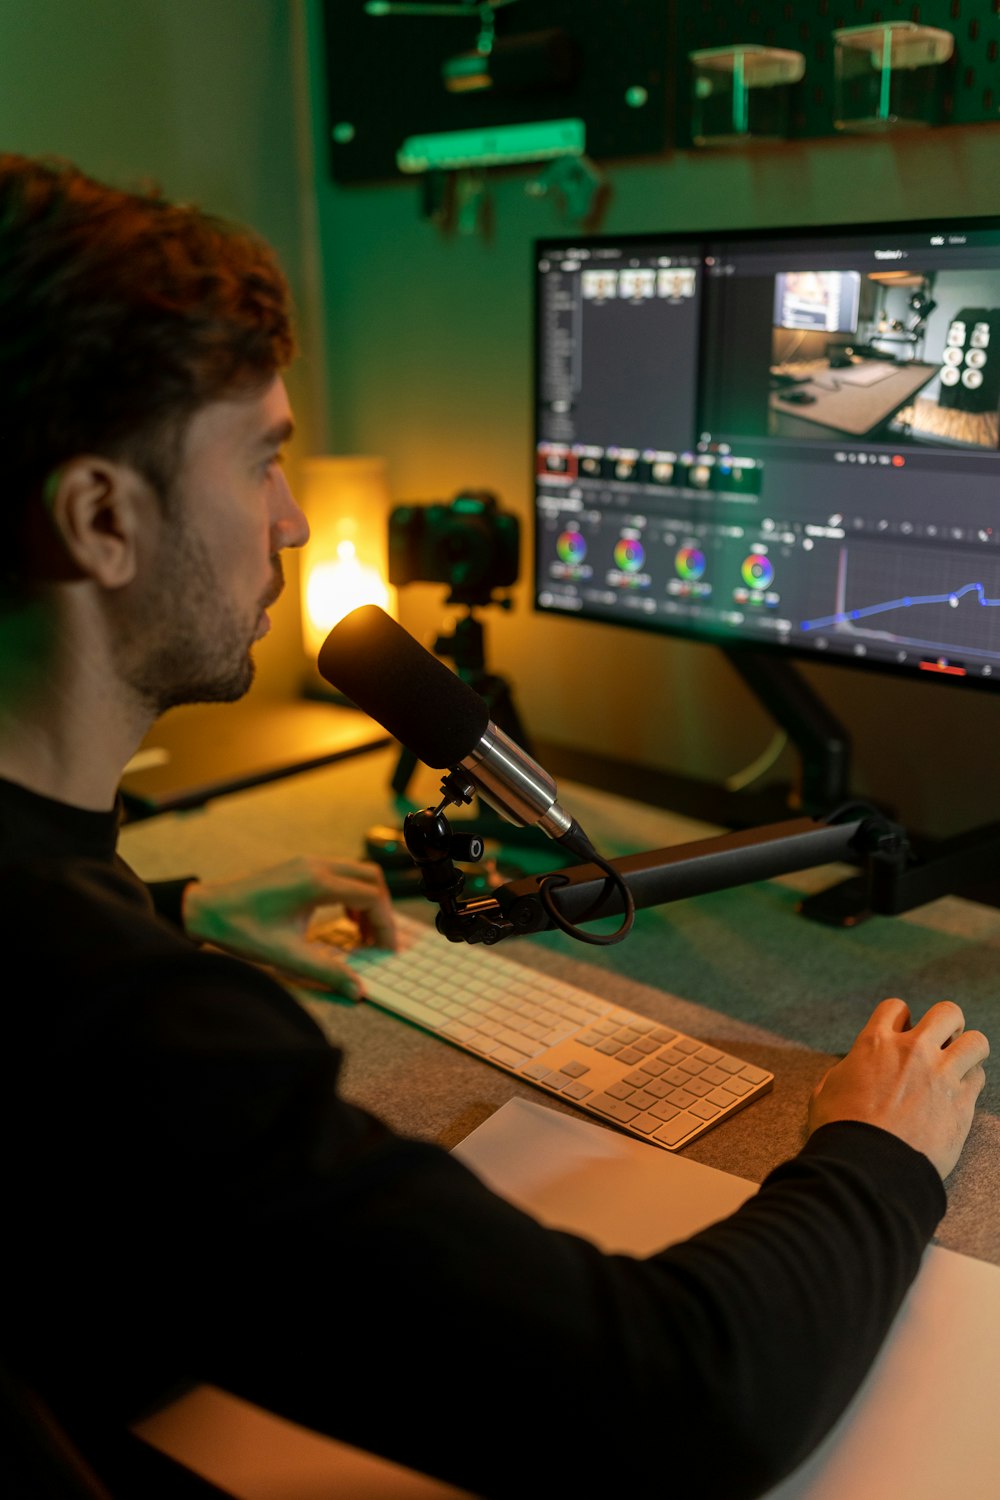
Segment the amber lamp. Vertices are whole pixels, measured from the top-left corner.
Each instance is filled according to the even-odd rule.
[[[303,645],[313,663],[329,631],[345,614],[361,604],[374,603],[396,615],[396,592],[388,583],[387,538],[390,497],[385,458],[375,456],[351,455],[308,458],[301,463],[298,496],[310,524],[310,538],[301,557],[300,576]]]

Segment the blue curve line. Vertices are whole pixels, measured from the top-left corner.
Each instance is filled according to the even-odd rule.
[[[986,607],[1000,606],[1000,599],[987,598],[982,583],[969,583],[959,588],[943,594],[903,598],[848,611],[810,621],[802,621],[800,628],[805,631],[845,623],[890,610],[924,604],[947,603],[975,590],[980,605]]]

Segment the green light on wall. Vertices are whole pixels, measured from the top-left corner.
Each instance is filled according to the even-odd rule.
[[[583,155],[586,143],[586,128],[582,119],[568,119],[410,137],[404,141],[397,154],[397,166],[405,173],[419,173],[438,170],[454,170],[472,166],[492,166],[562,157]]]

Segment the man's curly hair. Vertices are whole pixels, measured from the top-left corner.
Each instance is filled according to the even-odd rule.
[[[188,205],[168,201],[156,190],[128,191],[100,183],[66,161],[0,154],[0,410],[5,488],[17,511],[7,544],[15,541],[32,500],[42,493],[47,476],[64,461],[86,451],[129,461],[167,497],[187,420],[205,403],[260,388],[291,360],[294,350],[287,282],[270,247],[254,233]]]

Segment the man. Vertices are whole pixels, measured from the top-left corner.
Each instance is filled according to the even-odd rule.
[[[338,1093],[339,1055],[282,985],[247,957],[344,989],[343,968],[303,935],[313,907],[342,900],[372,941],[392,942],[392,917],[380,878],[366,865],[291,865],[256,881],[146,889],[115,855],[120,772],[155,716],[174,703],[238,697],[252,679],[251,652],[281,586],[280,553],[307,534],[279,464],[292,419],[280,373],[292,355],[285,282],[261,242],[190,209],[100,186],[71,168],[0,156],[0,325],[8,542],[0,625],[0,885],[8,979],[2,1103],[7,1266],[2,1358],[41,1395],[114,1494],[158,1494],[126,1425],[190,1385],[208,1381],[280,1414],[481,1494],[685,1492],[711,1453],[717,1495],[758,1496],[803,1459],[841,1412],[871,1364],[946,1205],[943,1186],[970,1128],[989,1045],[947,1001],[912,1025],[902,1000],[885,1000],[812,1099],[807,1144],[732,1218],[646,1261],[605,1255],[575,1237],[544,1228],[498,1198],[443,1149],[401,1137]]]

